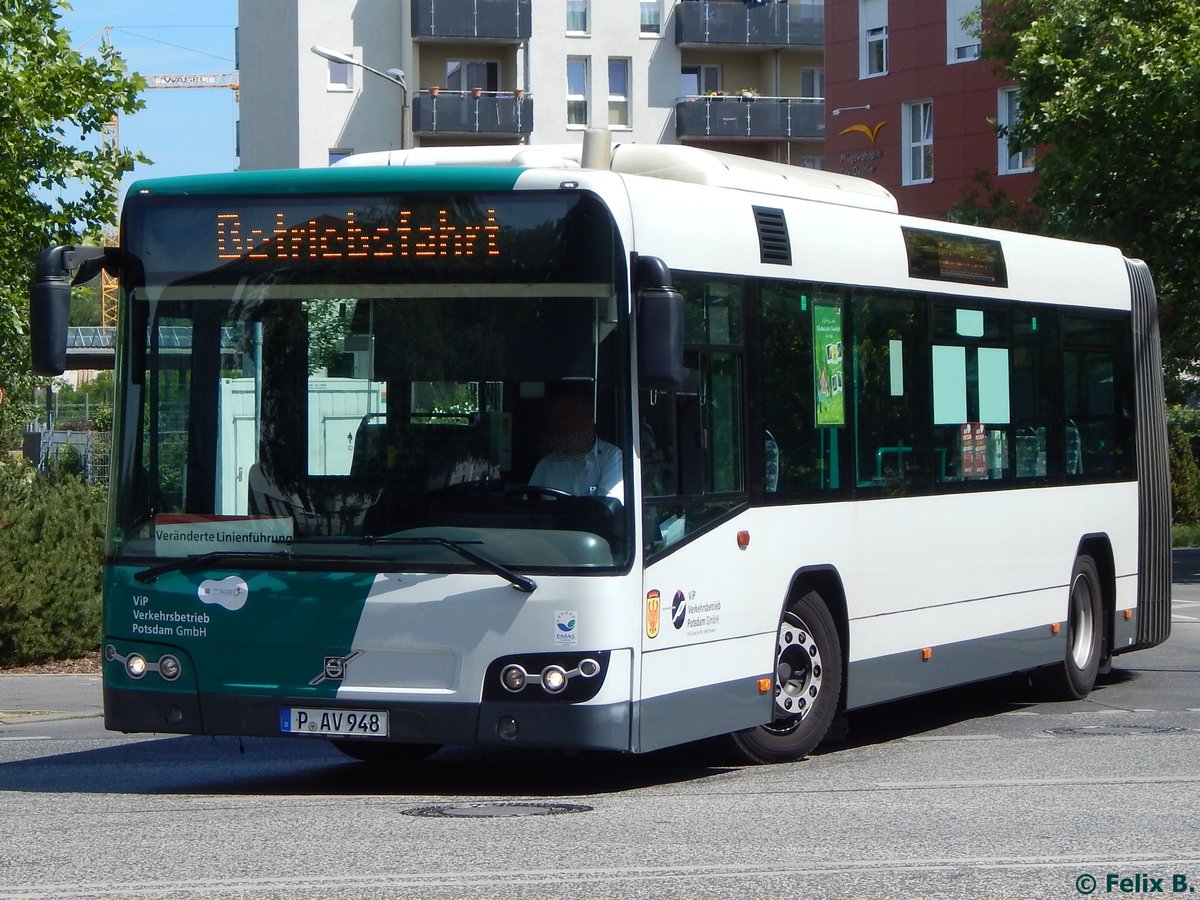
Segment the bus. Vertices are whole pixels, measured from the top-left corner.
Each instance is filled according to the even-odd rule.
[[[419,758],[445,745],[570,748],[640,753],[715,737],[750,763],[796,760],[813,751],[846,711],[1025,671],[1049,697],[1083,698],[1116,655],[1161,643],[1170,629],[1169,484],[1155,293],[1147,268],[1116,249],[902,216],[891,193],[868,181],[677,146],[612,145],[605,134],[581,147],[419,149],[361,156],[333,168],[140,180],[127,192],[117,248],[52,247],[40,256],[30,300],[35,370],[62,371],[69,286],[106,270],[120,281],[114,444],[103,587],[104,720],[109,730],[330,740],[351,757],[380,762]],[[585,450],[557,450],[550,409],[560,392],[585,397]],[[539,461],[555,453],[560,464],[596,465],[574,489],[536,483]]]

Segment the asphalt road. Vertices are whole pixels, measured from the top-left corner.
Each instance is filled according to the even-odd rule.
[[[947,692],[854,715],[847,741],[798,764],[735,768],[693,748],[634,758],[586,754],[500,754],[450,750],[403,770],[381,774],[319,742],[123,736],[102,731],[98,679],[78,676],[0,676],[0,898],[119,897],[320,897],[539,898],[593,895],[634,898],[755,897],[851,898],[900,897],[1035,898],[1194,893],[1200,874],[1200,552],[1177,553],[1173,637],[1160,648],[1123,656],[1086,701],[1039,705],[1014,678]]]

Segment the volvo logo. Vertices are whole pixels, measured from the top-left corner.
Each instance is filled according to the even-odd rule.
[[[361,651],[354,651],[345,657],[335,656],[328,656],[324,658],[324,671],[309,682],[312,687],[329,680],[344,680],[348,664],[351,660],[360,655]]]

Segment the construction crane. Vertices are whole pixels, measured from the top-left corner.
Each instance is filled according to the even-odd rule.
[[[223,73],[196,73],[150,74],[144,75],[147,89],[228,89],[234,92],[235,102],[240,100],[239,72]],[[118,287],[115,277],[102,270],[101,283],[101,325],[115,327],[117,323]],[[113,146],[119,146],[118,123],[115,117],[107,126],[105,140]],[[114,229],[111,233],[106,229],[106,243],[117,243],[118,235]],[[106,41],[108,36],[106,27]]]
[[[206,73],[168,74],[152,74],[144,75],[149,89],[186,89],[209,88],[224,88],[234,90],[235,99],[240,99],[239,72],[233,72],[216,74]]]

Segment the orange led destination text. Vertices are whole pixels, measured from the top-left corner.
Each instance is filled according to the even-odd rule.
[[[466,258],[480,256],[499,257],[498,236],[500,229],[493,209],[488,209],[482,224],[460,224],[451,221],[449,211],[439,210],[434,224],[414,223],[411,210],[399,210],[395,224],[360,226],[353,211],[347,212],[345,220],[331,216],[311,218],[299,225],[289,226],[282,211],[275,213],[274,225],[269,229],[244,226],[239,212],[217,213],[215,230],[217,257],[223,259],[271,259],[275,260],[318,259]]]

